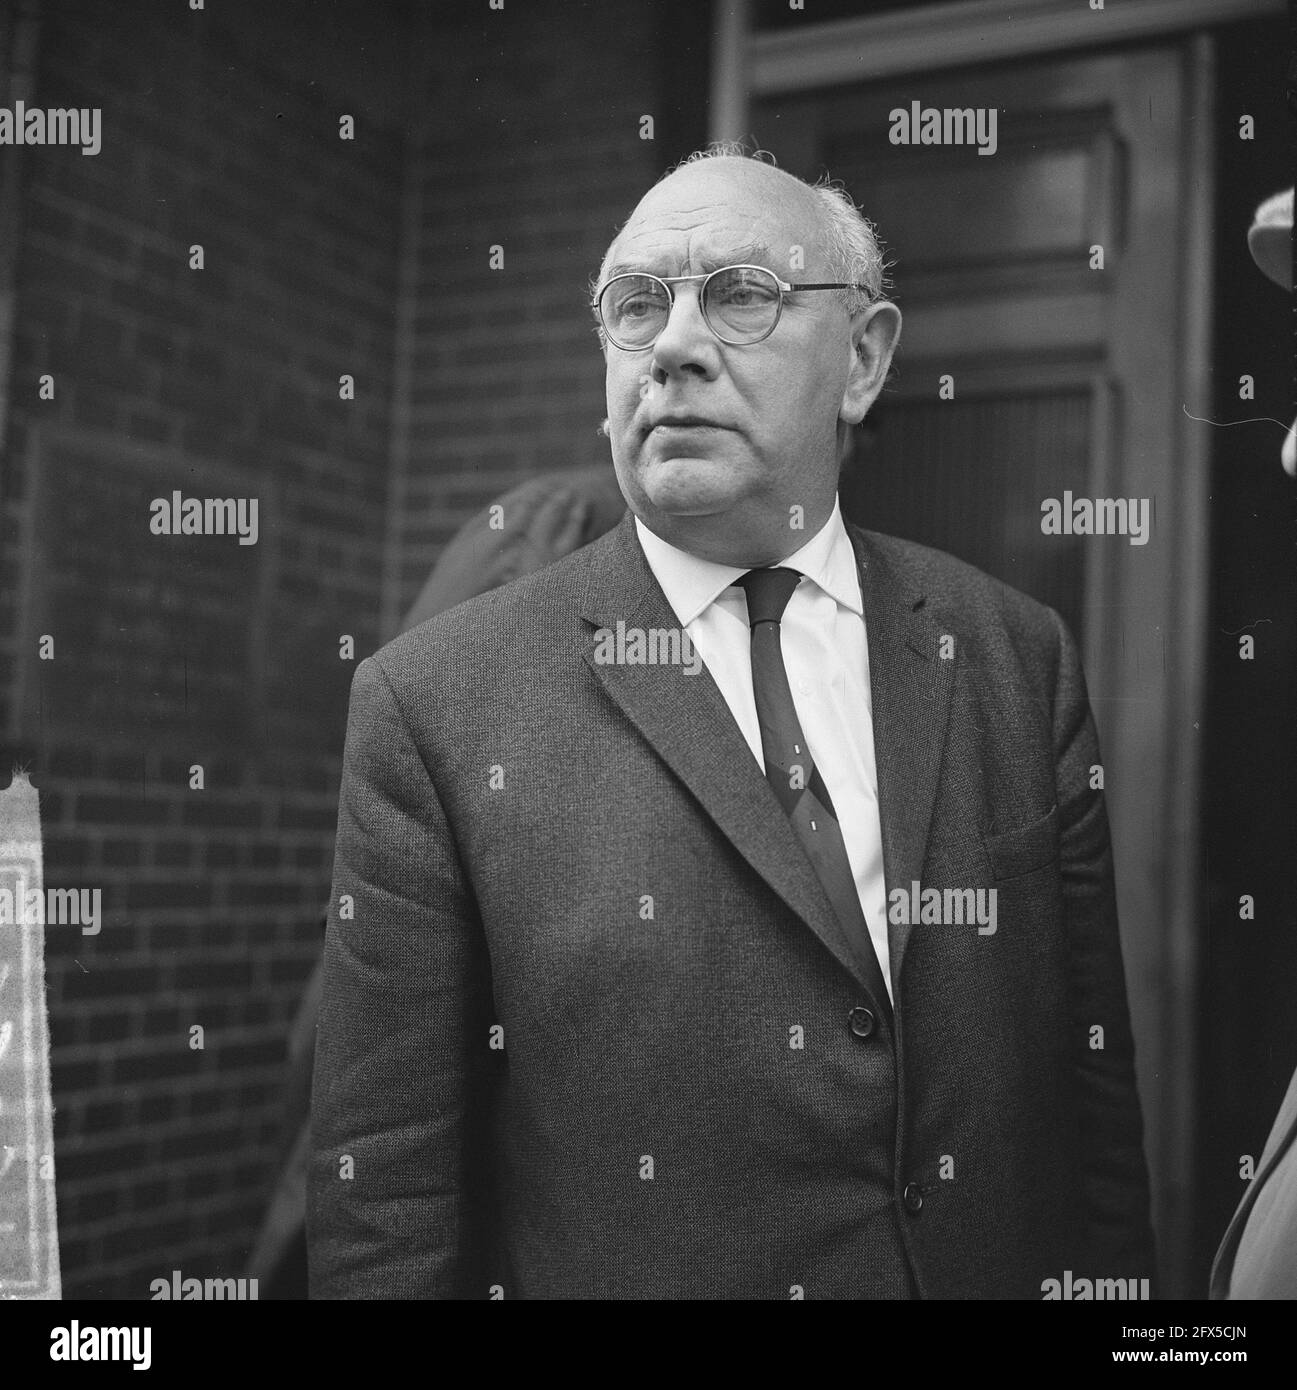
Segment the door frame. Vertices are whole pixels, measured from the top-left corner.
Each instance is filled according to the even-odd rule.
[[[1140,1007],[1134,1022],[1164,1293],[1172,1297],[1196,1297],[1191,1262],[1196,1189],[1197,1076],[1195,1013],[1206,912],[1200,797],[1201,730],[1204,720],[1210,527],[1208,527],[1209,430],[1192,423],[1188,404],[1167,419],[1176,477],[1157,480],[1164,489],[1175,485],[1173,582],[1164,585],[1165,606],[1157,613],[1166,642],[1159,688],[1162,712],[1155,747],[1135,747],[1132,737],[1105,740],[1105,760],[1115,773],[1106,788],[1112,822],[1131,831],[1136,852],[1122,855],[1122,841],[1114,836],[1127,977]],[[1214,194],[1212,112],[1214,98],[1214,46],[1207,27],[1282,13],[1284,0],[1146,0],[1095,11],[1075,0],[966,0],[755,33],[752,0],[715,0],[710,130],[713,140],[743,139],[754,98],[1019,58],[1076,55],[1080,49],[1143,39],[1165,41],[1181,51],[1186,109],[1196,118],[1186,122],[1180,165],[1182,282],[1205,286],[1205,293],[1182,297],[1175,351],[1178,398],[1209,415]],[[1148,685],[1137,685],[1129,664],[1115,657],[1111,637],[1088,622],[1085,658],[1089,670],[1108,672],[1110,697],[1148,700]],[[1092,561],[1086,568],[1090,609],[1137,602],[1135,566],[1118,562],[1111,569]],[[1148,789],[1155,786],[1162,824],[1142,827]],[[1120,775],[1123,766],[1140,769],[1141,788],[1132,788]],[[1107,427],[1100,424],[1096,447],[1107,455]],[[1104,469],[1119,467],[1119,459],[1103,458]]]
[[[959,66],[981,65],[1016,58],[1078,51],[1098,45],[1163,38],[1220,24],[1283,14],[1286,0],[1139,0],[1138,5],[1114,0],[1110,8],[1095,11],[1075,0],[957,0],[890,11],[871,16],[760,32],[754,30],[754,0],[714,0],[710,126],[711,140],[741,139],[747,131],[749,102],[755,97],[806,91],[820,87]]]

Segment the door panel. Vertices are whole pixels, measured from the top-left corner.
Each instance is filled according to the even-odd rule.
[[[1192,1173],[1193,1000],[1204,881],[1197,855],[1197,773],[1206,563],[1206,462],[1203,436],[1187,432],[1183,403],[1203,398],[1206,322],[1176,289],[1204,263],[1210,205],[1202,147],[1210,124],[1210,47],[1199,41],[1032,61],[761,98],[751,108],[752,133],[792,173],[840,178],[882,236],[905,320],[895,370],[844,474],[843,509],[862,524],[948,550],[1060,610],[1080,640],[1101,740],[1159,1237],[1173,1293],[1186,1260]],[[1042,501],[1073,496],[1147,499],[1154,521],[1147,544],[1132,545],[1128,536],[1045,536],[1041,530]],[[997,109],[997,151],[983,156],[973,147],[892,145],[889,112],[916,101],[927,107]],[[941,378],[953,379],[953,400],[939,398]],[[1102,268],[1092,267],[1091,247],[1102,247]]]

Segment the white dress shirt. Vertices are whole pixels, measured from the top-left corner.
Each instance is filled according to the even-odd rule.
[[[888,991],[892,994],[867,642],[859,578],[854,551],[836,502],[827,523],[798,550],[778,564],[802,574],[781,620],[781,645],[793,700],[814,763],[820,772],[836,810],[859,899]],[[635,525],[646,558],[680,624],[715,681],[764,776],[765,767],[752,683],[749,625],[745,592],[734,582],[747,570],[699,558],[662,540],[635,517]]]

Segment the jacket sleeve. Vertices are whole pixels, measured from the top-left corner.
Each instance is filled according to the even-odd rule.
[[[1071,1013],[1069,1047],[1072,1056],[1087,1231],[1088,1276],[1099,1278],[1154,1278],[1155,1266],[1141,1111],[1136,1086],[1133,1042],[1120,943],[1111,844],[1102,788],[1093,786],[1101,759],[1077,647],[1062,620],[1053,614],[1060,643],[1054,706],[1055,762]]]
[[[488,1296],[486,1211],[489,1207],[485,1131],[490,1073],[491,994],[488,958],[477,910],[436,790],[379,660],[362,661],[352,681],[312,1091],[312,1148],[307,1217],[311,1298],[447,1298]]]

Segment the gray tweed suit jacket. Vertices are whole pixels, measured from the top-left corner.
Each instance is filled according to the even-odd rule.
[[[545,569],[460,605],[405,633],[358,667],[351,695],[315,1071],[308,1226],[313,1297],[1040,1298],[1046,1279],[1151,1277],[1147,1182],[1103,796],[1089,785],[1099,754],[1076,649],[1057,614],[945,554],[851,527],[864,596],[887,888],[996,889],[997,927],[888,922],[896,1025],[858,1026],[871,999],[819,881],[709,674],[670,665],[600,664],[596,630],[676,625],[626,515],[611,533]]]

